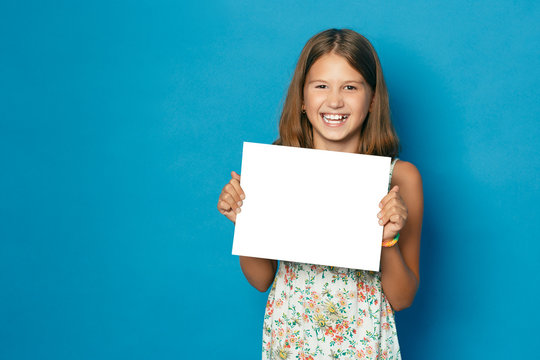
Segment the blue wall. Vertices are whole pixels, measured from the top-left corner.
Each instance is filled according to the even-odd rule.
[[[422,283],[413,307],[398,314],[400,340],[405,359],[488,359],[529,358],[537,354],[539,246],[536,238],[539,221],[539,132],[540,6],[535,1],[422,1],[405,4],[400,1],[317,1],[311,2],[269,1],[199,1],[187,6],[178,1],[114,1],[33,3],[3,0],[0,7],[0,359],[234,359],[259,359],[265,296],[248,286],[231,251],[233,226],[216,211],[216,200],[232,169],[240,170],[242,140],[269,143],[275,139],[280,105],[301,48],[310,35],[330,27],[351,27],[371,39],[380,55],[389,86],[393,116],[403,144],[402,158],[416,164],[424,179],[425,211],[421,259]]]

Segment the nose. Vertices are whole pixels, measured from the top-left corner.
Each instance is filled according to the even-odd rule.
[[[332,108],[339,108],[343,106],[343,98],[341,93],[338,89],[334,89],[328,94],[327,103],[328,101],[328,106]]]

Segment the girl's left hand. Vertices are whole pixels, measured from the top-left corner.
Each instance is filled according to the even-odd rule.
[[[381,211],[376,215],[379,219],[379,225],[384,226],[383,233],[383,240],[391,240],[402,230],[406,223],[408,214],[407,206],[399,194],[399,188],[396,184],[381,201],[379,205]]]

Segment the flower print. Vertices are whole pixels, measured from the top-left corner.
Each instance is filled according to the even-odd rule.
[[[360,343],[365,346],[369,343],[370,343],[370,340],[367,338],[365,337],[361,340],[359,340]]]
[[[275,355],[276,355],[275,357],[279,359],[288,359],[290,354],[288,350],[286,348],[282,347],[282,348],[276,350]]]
[[[332,301],[327,301],[326,305],[326,309],[328,313],[334,315],[332,314],[337,314],[337,310],[336,305],[331,302]]]
[[[358,297],[361,302],[365,302],[366,300],[366,296],[364,292],[363,291],[359,291],[358,296]]]
[[[301,264],[290,262],[280,262],[284,265],[279,269],[268,299],[263,328],[263,359],[299,360],[330,359],[332,354],[342,359],[399,359],[399,347],[394,328],[394,314],[381,288],[379,273],[338,268],[331,270],[328,266]],[[288,284],[283,283],[286,275]],[[338,280],[332,282],[334,275]],[[386,333],[381,338],[381,331]]]
[[[338,344],[342,344],[343,342],[343,336],[339,335],[336,335],[333,340]]]
[[[322,315],[318,314],[313,317],[313,318],[317,325],[321,328],[325,328],[328,324],[327,323],[327,319]]]
[[[326,296],[331,297],[330,292],[330,291],[326,286],[322,293],[323,296]]]
[[[349,322],[347,321],[343,321],[336,324],[335,329],[337,333],[341,333],[348,330],[349,328]]]
[[[370,346],[369,345],[366,349],[367,356],[368,355],[372,355],[373,353],[373,348]]]
[[[310,355],[305,354],[303,351],[299,354],[299,356],[300,360],[314,360],[314,358]]]
[[[332,350],[330,350],[330,354],[329,355],[330,359],[339,359],[339,352],[340,352],[338,349],[338,353],[336,353]]]
[[[274,301],[272,300],[273,301],[268,300],[266,307],[267,312],[268,314],[269,310],[271,310],[270,314],[270,316],[273,311]]]
[[[290,275],[290,280],[293,281],[297,278],[297,274],[294,272],[293,271]]]
[[[335,320],[339,319],[340,318],[339,311],[338,307],[331,301],[327,301],[325,304],[325,310],[329,317],[330,317]]]
[[[297,340],[297,339],[294,334],[292,335],[290,335],[287,341],[288,341],[288,343],[293,345],[296,344]]]

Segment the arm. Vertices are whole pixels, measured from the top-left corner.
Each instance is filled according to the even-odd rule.
[[[277,269],[277,261],[268,259],[240,256],[240,266],[248,282],[259,291],[264,292],[268,290],[272,283]]]
[[[264,293],[269,288],[273,281],[277,268],[277,261],[275,260],[240,256],[240,266],[248,282],[258,290]],[[240,175],[233,171],[231,174],[231,180],[225,185],[219,198],[217,207],[219,211],[235,224],[237,214],[241,212],[242,201],[246,197],[240,185]]]
[[[381,279],[383,290],[390,304],[394,310],[399,311],[408,307],[412,304],[419,284],[419,263],[420,241],[423,211],[423,196],[421,176],[415,166],[408,162],[398,161],[395,166],[392,182],[393,187],[398,186],[396,201],[389,201],[380,213],[385,213],[382,219],[385,226],[384,235],[385,240],[393,238],[397,232],[401,233],[399,241],[395,246],[388,248],[383,247],[381,257]],[[404,211],[400,207],[404,207]]]

